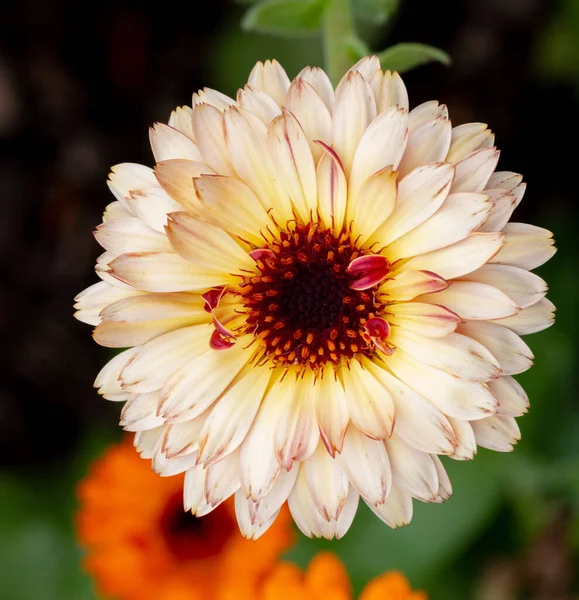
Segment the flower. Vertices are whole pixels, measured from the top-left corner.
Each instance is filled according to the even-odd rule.
[[[291,600],[298,598],[305,600],[349,600],[353,597],[348,575],[339,559],[331,553],[320,553],[313,559],[304,574],[296,565],[288,563],[278,563],[262,585],[260,593],[255,596],[258,600]],[[359,596],[359,600],[428,600],[425,592],[413,592],[406,578],[400,572],[390,571],[370,581]]]
[[[77,318],[95,326],[94,339],[103,346],[127,348],[104,367],[94,383],[105,398],[125,402],[120,424],[136,433],[136,447],[163,476],[185,472],[185,506],[195,514],[206,514],[233,494],[239,526],[246,537],[256,538],[269,527],[286,498],[298,527],[308,536],[342,537],[352,522],[360,497],[385,522],[394,528],[412,520],[412,499],[438,503],[452,495],[451,485],[439,456],[471,460],[478,446],[509,452],[520,436],[515,418],[527,412],[528,398],[513,376],[531,367],[533,354],[519,336],[546,328],[554,321],[545,282],[531,271],[555,254],[551,232],[532,225],[507,222],[526,190],[520,174],[494,171],[499,157],[491,131],[481,122],[452,127],[446,106],[430,101],[408,112],[408,95],[399,75],[381,70],[377,57],[364,59],[347,72],[335,91],[321,68],[306,68],[291,82],[278,62],[257,63],[236,101],[208,88],[193,95],[193,107],[180,107],[150,131],[155,168],[125,163],[112,168],[109,186],[117,200],[108,206],[95,237],[106,250],[95,267],[102,280],[77,296]]]
[[[292,539],[289,514],[285,510],[268,533],[255,543],[249,543],[240,534],[236,526],[233,503],[228,501],[202,520],[182,511],[183,476],[160,478],[154,474],[133,448],[132,440],[128,439],[112,447],[93,464],[87,477],[80,483],[78,491],[80,507],[77,517],[78,542],[88,551],[83,565],[94,576],[100,594],[124,600],[227,600],[232,593],[238,597],[252,598],[255,587],[271,569],[279,555],[290,546]]]

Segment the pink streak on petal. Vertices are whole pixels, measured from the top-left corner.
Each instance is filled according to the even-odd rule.
[[[204,308],[206,312],[211,314],[214,309],[216,309],[219,304],[220,300],[223,295],[225,291],[225,287],[218,287],[210,290],[204,294],[202,296],[206,304]]]
[[[389,337],[391,332],[390,324],[384,319],[380,317],[376,317],[368,320],[364,326],[367,333],[371,340],[378,349],[388,356],[393,355],[394,349],[391,345],[386,342]]]
[[[390,265],[387,259],[380,255],[366,255],[354,259],[349,265],[347,269],[349,273],[353,274],[355,278],[349,288],[359,291],[368,289],[378,284],[385,279],[390,271]]]

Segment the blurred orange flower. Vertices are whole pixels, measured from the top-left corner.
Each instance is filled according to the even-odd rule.
[[[204,517],[198,518],[183,510],[183,475],[162,478],[152,472],[148,463],[140,459],[132,444],[130,438],[112,447],[92,465],[90,472],[79,486],[80,509],[77,518],[78,540],[87,551],[84,567],[95,579],[99,593],[123,600],[227,600],[231,598],[253,598],[256,587],[270,571],[279,555],[291,545],[292,533],[288,511],[285,507],[271,528],[257,541],[246,541],[237,530],[233,503],[231,499]]]
[[[352,600],[352,593],[349,578],[344,566],[337,557],[329,553],[321,553],[314,558],[304,573],[295,565],[288,563],[278,563],[268,578],[264,582],[261,595],[257,597],[261,600],[320,600]],[[364,588],[358,600],[427,600],[427,596],[424,592],[412,591],[408,582],[400,572],[390,571],[374,579]]]

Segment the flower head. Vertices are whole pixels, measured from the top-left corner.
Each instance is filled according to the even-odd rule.
[[[288,563],[278,563],[260,587],[260,592],[255,596],[259,600],[289,600],[297,598],[304,600],[351,600],[353,596],[347,572],[337,557],[330,553],[320,553],[313,559],[304,574],[296,565]],[[426,593],[418,591],[413,591],[405,577],[400,572],[390,571],[376,578],[368,583],[358,598],[362,600],[427,600]]]
[[[122,443],[111,447],[102,458],[94,463],[89,474],[79,485],[80,509],[76,519],[79,543],[86,549],[85,567],[94,577],[101,594],[123,600],[227,600],[233,592],[238,597],[252,598],[256,585],[270,571],[279,555],[290,546],[292,538],[289,515],[286,511],[267,534],[256,543],[248,543],[240,534],[236,525],[233,503],[228,501],[205,518],[198,518],[182,511],[183,476],[161,478],[155,475],[134,449],[131,440],[127,439]]]
[[[291,82],[278,62],[258,63],[235,101],[209,88],[194,95],[192,106],[175,109],[167,125],[158,124],[150,131],[155,168],[125,163],[112,169],[109,185],[116,199],[106,210],[95,237],[106,250],[95,267],[102,280],[77,297],[77,318],[96,326],[93,337],[102,345],[129,349],[116,356],[100,373],[95,383],[103,397],[124,402],[121,425],[136,433],[138,451],[164,476],[185,472],[185,506],[197,515],[206,514],[233,494],[241,532],[254,539],[267,529],[286,500],[300,529],[309,536],[340,537],[349,529],[360,498],[392,528],[410,522],[413,498],[438,503],[451,496],[451,485],[438,455],[470,460],[478,445],[508,452],[520,437],[516,421],[528,408],[526,393],[512,376],[531,367],[532,353],[519,336],[550,326],[554,307],[545,297],[547,284],[531,271],[555,253],[551,233],[536,226],[507,222],[526,190],[520,174],[495,171],[499,155],[491,131],[481,122],[452,127],[446,106],[430,101],[409,111],[407,91],[397,73],[383,72],[376,57],[363,59],[348,72],[334,91],[323,70],[307,67]]]

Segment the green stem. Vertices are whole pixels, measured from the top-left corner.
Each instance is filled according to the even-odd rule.
[[[325,69],[332,82],[335,86],[347,70],[352,66],[352,62],[348,54],[347,47],[347,40],[353,38],[355,34],[350,5],[350,0],[331,0],[325,11],[323,23],[323,37]]]

